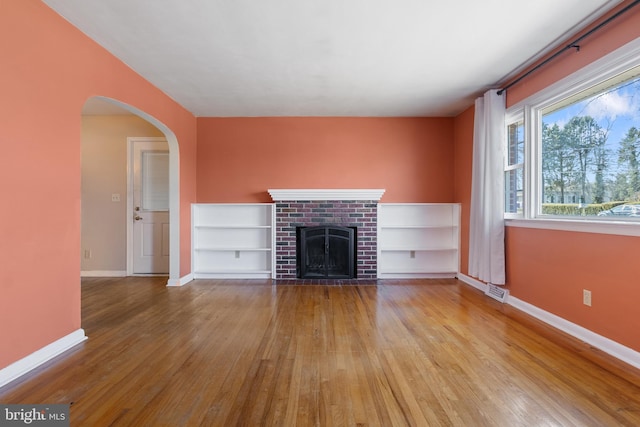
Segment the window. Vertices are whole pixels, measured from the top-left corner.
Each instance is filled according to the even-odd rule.
[[[626,75],[619,76],[566,101],[562,101],[542,110],[541,149],[541,175],[542,183],[541,214],[546,215],[579,216],[607,216],[615,206],[629,204],[640,206],[640,95],[640,78],[633,69],[631,78]],[[627,208],[628,216],[635,210]]]
[[[505,218],[517,218],[541,220],[570,220],[596,224],[609,223],[613,221],[633,226],[640,222],[640,38],[626,46],[512,107],[507,110],[505,164]]]
[[[512,214],[523,214],[523,182],[524,160],[524,120],[520,117],[518,121],[513,121],[507,125],[507,137],[506,135],[507,146],[505,160],[506,160],[505,169],[505,212]]]

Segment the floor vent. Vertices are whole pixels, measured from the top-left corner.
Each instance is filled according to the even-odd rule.
[[[506,301],[508,294],[508,290],[504,289],[504,288],[491,284],[490,283],[487,287],[485,294],[503,303]]]

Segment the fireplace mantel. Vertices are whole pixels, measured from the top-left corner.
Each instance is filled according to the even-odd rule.
[[[274,201],[322,200],[358,200],[379,201],[386,189],[269,189],[268,192]]]

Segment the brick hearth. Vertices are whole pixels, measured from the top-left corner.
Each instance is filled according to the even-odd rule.
[[[335,225],[357,228],[357,246],[356,279],[361,280],[369,280],[377,278],[377,200],[299,200],[295,201],[276,201],[276,279],[296,279],[296,227],[304,226]]]

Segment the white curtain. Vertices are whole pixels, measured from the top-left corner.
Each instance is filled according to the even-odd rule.
[[[503,159],[505,130],[504,126],[505,106],[504,96],[498,95],[496,90],[490,90],[475,101],[475,111],[473,153],[472,185],[470,217],[469,268],[469,275],[488,283],[499,285],[505,285],[504,221],[504,172]]]

